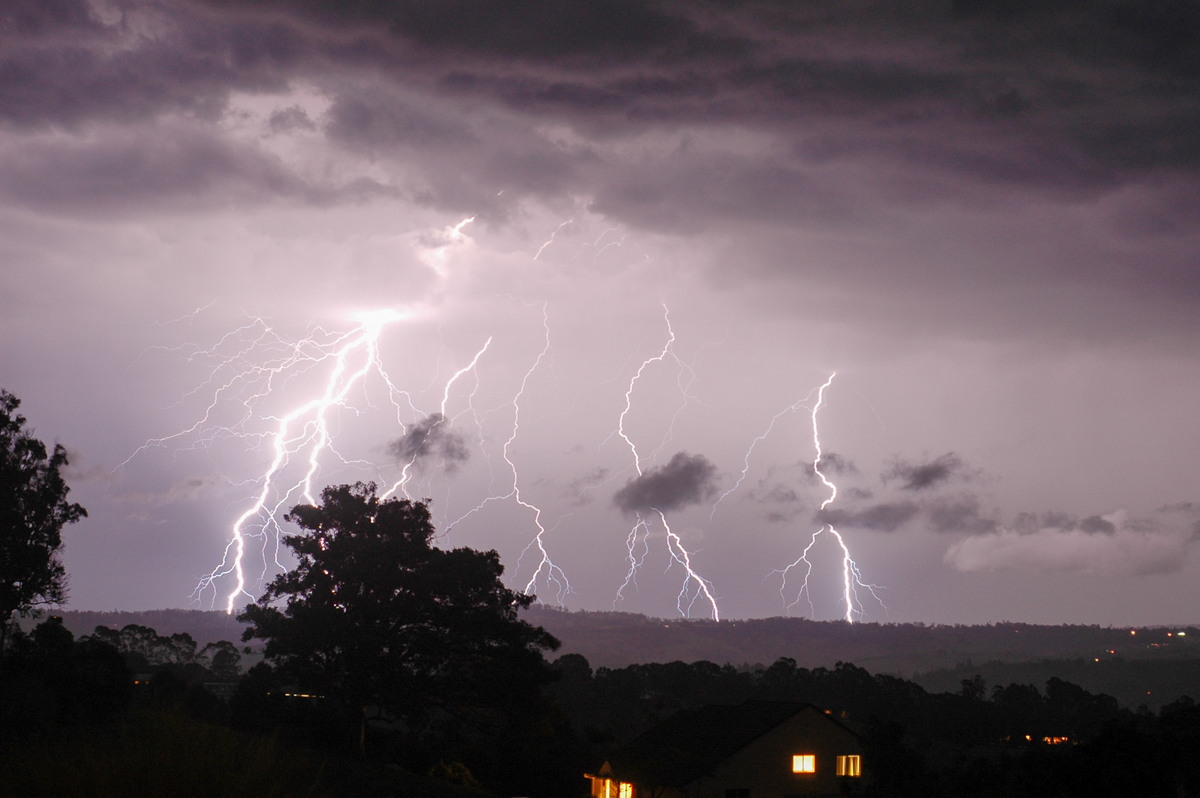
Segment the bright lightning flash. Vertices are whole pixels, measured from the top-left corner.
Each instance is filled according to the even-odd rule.
[[[258,480],[259,490],[252,503],[234,521],[221,563],[198,582],[194,595],[198,598],[211,589],[215,591],[217,581],[232,575],[233,586],[225,596],[225,611],[232,613],[239,598],[255,599],[246,589],[247,578],[245,562],[248,544],[256,538],[263,554],[263,569],[257,580],[263,581],[271,562],[282,569],[278,559],[282,514],[298,497],[314,505],[313,483],[323,455],[336,454],[331,445],[330,416],[335,410],[346,407],[348,395],[372,373],[381,377],[393,401],[406,394],[394,386],[379,357],[379,339],[384,328],[406,317],[395,310],[382,310],[358,315],[359,326],[350,332],[323,341],[314,335],[295,343],[293,356],[238,374],[218,390],[210,411],[226,390],[240,383],[267,376],[267,390],[253,398],[259,398],[269,392],[270,384],[288,372],[329,360],[333,362],[319,395],[301,403],[275,421],[274,431],[266,435],[273,458]],[[290,483],[283,480],[284,467],[298,457],[308,461],[301,478]],[[275,552],[269,558],[266,554],[273,540]]]
[[[693,606],[702,596],[708,603],[714,620],[720,620],[719,610],[710,582],[695,571],[691,562],[691,553],[685,548],[679,535],[672,530],[663,511],[651,507],[652,512],[657,516],[665,532],[668,552],[672,562],[681,566],[686,574],[677,599],[677,608],[682,616],[689,616]],[[625,430],[625,422],[632,408],[632,396],[637,383],[652,364],[660,363],[669,358],[675,360],[682,369],[687,369],[674,354],[673,347],[676,338],[670,322],[669,311],[664,305],[664,317],[669,337],[659,354],[645,360],[631,379],[625,394],[625,406],[619,417],[617,433],[630,449],[637,475],[643,476],[642,460],[637,446]],[[626,539],[628,566],[627,574],[614,599],[614,605],[624,597],[624,591],[636,582],[637,573],[643,565],[649,550],[650,523],[640,513],[636,513],[636,520]]]
[[[828,532],[836,541],[842,552],[842,601],[844,608],[844,618],[849,624],[863,617],[862,605],[859,596],[859,589],[868,592],[886,610],[877,592],[880,587],[864,582],[859,567],[852,558],[848,547],[843,537],[831,523],[825,523],[814,533],[798,558],[783,569],[773,572],[781,575],[780,593],[788,609],[792,608],[803,598],[807,598],[811,611],[815,614],[809,583],[814,567],[809,555],[823,533]],[[835,371],[818,390],[818,400],[813,407],[811,415],[814,446],[816,453],[812,469],[830,493],[820,506],[823,511],[837,498],[837,488],[819,468],[823,455],[818,429],[818,414],[825,401],[825,393],[837,375]],[[789,602],[787,594],[788,577],[791,569],[798,569],[804,565],[804,574],[801,586],[794,599]]]
[[[248,583],[265,581],[269,568],[285,568],[279,561],[283,514],[298,502],[315,503],[314,482],[327,460],[350,464],[334,447],[334,423],[339,413],[358,414],[368,393],[368,380],[381,383],[396,414],[396,423],[403,432],[409,430],[402,417],[425,416],[413,403],[411,395],[396,386],[385,369],[379,351],[381,334],[390,326],[412,315],[388,308],[354,315],[356,326],[346,333],[333,333],[317,327],[300,340],[290,341],[260,318],[226,335],[212,349],[194,352],[193,357],[210,359],[217,363],[207,384],[213,386],[212,398],[200,420],[186,430],[147,442],[133,454],[194,438],[203,446],[220,436],[262,441],[271,458],[254,482],[257,491],[232,524],[220,564],[198,581],[192,597],[200,601],[211,591],[215,601],[222,585],[230,584],[223,596],[224,609],[231,614],[240,599],[253,599]],[[264,416],[271,423],[264,433],[247,429],[262,400],[281,391],[283,384],[305,373],[324,371],[315,392],[280,416]],[[474,369],[492,343],[490,337],[467,365],[455,372],[445,384],[439,413],[432,427],[452,423],[447,410],[453,385]],[[216,421],[219,404],[240,405],[245,411],[233,425],[222,425]],[[400,478],[384,496],[405,488],[417,459],[414,454],[402,466]],[[247,563],[254,548],[261,557],[261,570],[254,576]]]

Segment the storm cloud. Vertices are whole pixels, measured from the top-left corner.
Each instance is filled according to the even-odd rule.
[[[1165,517],[1134,518],[1127,511],[1119,510],[1103,516],[1090,516],[1081,523],[1068,522],[1062,525],[1042,525],[1032,528],[1026,523],[1020,528],[1000,528],[991,532],[970,536],[951,545],[945,553],[944,561],[957,570],[965,572],[994,571],[1081,572],[1103,575],[1139,575],[1173,573],[1179,571],[1191,546],[1196,542],[1190,525]]]
[[[685,452],[678,452],[663,466],[649,469],[631,481],[613,495],[614,504],[625,512],[670,511],[705,501],[715,493],[718,471],[715,465],[702,455],[692,455]]]
[[[962,459],[955,453],[949,452],[928,462],[915,464],[903,461],[896,461],[884,475],[884,481],[899,480],[901,489],[908,491],[922,491],[942,484],[963,473],[964,467]]]
[[[920,513],[921,509],[917,503],[909,501],[881,503],[858,509],[828,509],[818,512],[816,518],[819,523],[826,523],[836,526],[848,526],[886,532],[892,532],[913,519]]]
[[[404,435],[388,445],[389,452],[399,461],[420,467],[435,458],[441,469],[447,473],[452,473],[470,458],[470,448],[463,436],[453,430],[448,421],[439,413],[435,413],[410,426]]]

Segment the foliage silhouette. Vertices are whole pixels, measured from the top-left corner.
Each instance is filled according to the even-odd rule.
[[[379,500],[373,483],[326,487],[320,506],[296,506],[288,517],[304,531],[283,539],[299,558],[295,568],[275,578],[256,604],[248,605],[239,618],[250,624],[243,639],[265,639],[264,655],[280,676],[308,692],[335,699],[359,718],[360,747],[369,708],[386,718],[414,724],[429,719],[431,713],[482,722],[536,701],[538,685],[550,677],[541,652],[558,646],[552,635],[519,619],[517,613],[535,598],[506,588],[500,580],[503,569],[497,554],[464,548],[445,550],[432,546],[434,531],[426,504],[398,499]]]
[[[61,529],[87,515],[82,505],[67,501],[68,488],[60,472],[68,463],[67,451],[57,443],[49,454],[44,443],[27,431],[25,418],[15,412],[21,401],[6,391],[0,390],[0,649],[6,641],[14,614],[24,615],[38,606],[63,604],[66,600],[67,576],[59,557],[62,546]]]

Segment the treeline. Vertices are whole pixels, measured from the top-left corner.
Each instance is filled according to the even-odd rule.
[[[1043,684],[989,683],[980,674],[962,679],[954,691],[931,692],[904,678],[871,673],[850,663],[808,669],[785,657],[766,667],[739,668],[705,661],[657,663],[593,669],[580,654],[561,655],[550,664],[556,678],[512,717],[467,720],[433,716],[419,727],[374,720],[362,750],[346,739],[354,714],[326,698],[295,694],[267,664],[241,670],[241,652],[229,641],[199,646],[187,634],[160,635],[148,626],[102,627],[77,639],[54,617],[12,639],[0,658],[0,714],[3,718],[0,796],[192,794],[306,796],[380,795],[477,796],[514,794],[566,798],[587,794],[583,773],[594,769],[614,747],[679,710],[749,700],[805,701],[827,710],[864,736],[876,795],[899,796],[1200,796],[1200,707],[1183,695],[1156,712],[1123,708],[1114,699],[1053,676]]]
[[[26,631],[13,631],[0,655],[0,790],[2,798],[51,798],[95,796],[225,796],[229,798],[429,795],[438,798],[477,797],[482,793],[454,785],[470,778],[463,770],[443,766],[441,779],[386,767],[382,761],[362,761],[340,749],[339,711],[318,701],[292,698],[270,676],[270,669],[260,665],[243,673],[239,649],[227,640],[199,646],[186,634],[161,635],[148,627],[132,623],[118,630],[102,626],[77,638],[55,616]]]

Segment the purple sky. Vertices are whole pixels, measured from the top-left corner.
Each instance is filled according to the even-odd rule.
[[[1200,12],[1192,3],[1126,2],[516,2],[19,0],[0,13],[0,376],[40,436],[72,451],[71,487],[91,515],[65,534],[73,609],[190,607],[196,581],[219,565],[234,522],[262,491],[288,508],[310,455],[298,451],[264,487],[278,420],[320,394],[335,361],[312,359],[367,312],[392,309],[402,317],[377,329],[380,372],[367,375],[326,418],[336,448],[318,457],[317,485],[371,479],[389,488],[412,457],[408,494],[431,499],[444,544],[498,549],[511,584],[568,607],[676,615],[680,589],[695,618],[712,614],[672,551],[659,509],[725,617],[843,617],[841,551],[830,533],[816,537],[809,594],[798,595],[802,565],[782,588],[777,570],[797,559],[824,522],[834,523],[881,602],[860,590],[862,618],[879,622],[1197,623],[1200,407]],[[812,471],[815,392],[836,371],[818,416],[825,474],[840,489],[835,501]],[[633,552],[642,567],[629,585],[627,539],[640,512],[649,523]],[[530,544],[541,522],[543,547],[571,586],[564,594]],[[221,578],[194,606],[220,606],[232,584]],[[446,388],[491,338],[476,366]]]

